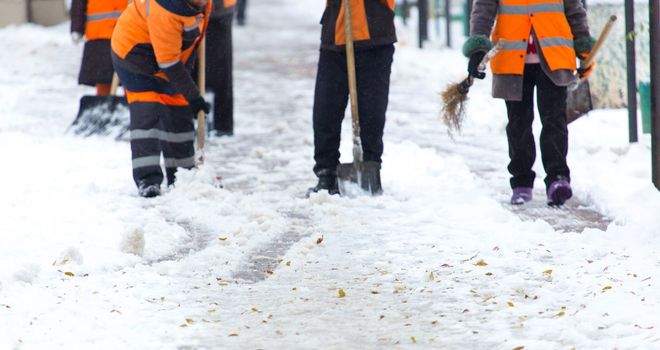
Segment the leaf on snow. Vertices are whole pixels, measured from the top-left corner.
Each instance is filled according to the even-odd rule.
[[[343,289],[339,289],[338,292],[339,297],[342,298],[346,296],[346,294],[344,290]]]
[[[558,312],[555,316],[557,317],[560,317],[565,316],[565,312],[563,311]]]
[[[218,239],[221,241],[225,241],[229,238],[225,237],[219,237]]]
[[[508,304],[507,305],[510,307],[514,307],[514,304],[510,301],[506,303]]]
[[[187,324],[192,324],[193,322],[193,320],[189,318],[187,318],[186,321]]]
[[[514,350],[524,350],[524,346],[519,346],[514,348],[512,349]]]
[[[240,334],[236,333],[232,333],[227,336],[231,337],[236,337]]]
[[[416,343],[416,339],[415,336],[411,336],[411,341],[414,343]]]
[[[608,286],[603,287],[602,291],[603,290],[604,291],[612,289],[613,287],[608,285]]]
[[[321,237],[317,239],[316,244],[318,245],[322,243],[324,238],[323,234]]]
[[[74,273],[69,271],[65,272],[64,274],[70,277],[73,277],[74,275]]]
[[[474,264],[477,266],[487,266],[488,264],[482,259],[480,260],[476,263]]]
[[[543,271],[543,274],[549,276],[551,276],[553,272],[553,270],[552,269],[548,269],[548,270]]]

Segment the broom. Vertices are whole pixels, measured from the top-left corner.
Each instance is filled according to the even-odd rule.
[[[442,117],[444,124],[448,127],[450,134],[453,130],[460,131],[465,115],[465,109],[469,91],[474,82],[474,77],[470,75],[462,81],[456,83],[450,84],[441,94],[443,104],[442,111]],[[478,69],[481,72],[485,71],[488,61],[501,49],[501,42],[498,42],[490,49],[479,64]]]

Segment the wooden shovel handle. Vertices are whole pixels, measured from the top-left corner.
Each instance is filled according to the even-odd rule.
[[[597,40],[588,56],[580,62],[580,68],[588,68],[592,63],[597,53],[601,48],[610,32],[613,26],[617,19],[618,16],[612,15],[608,20],[601,32]]]
[[[200,93],[201,97],[203,98],[205,94],[206,74],[205,75],[206,67],[206,39],[202,38],[199,45],[197,55],[198,53],[198,86]],[[202,151],[204,147],[206,130],[205,131],[206,123],[205,119],[206,115],[203,110],[198,112],[197,119],[198,124],[197,127],[197,140],[196,144],[198,150]]]
[[[346,40],[346,46],[347,68],[352,120],[353,140],[353,151],[354,161],[358,162],[362,162],[362,149],[360,135],[360,130],[358,106],[357,87],[356,79],[355,60],[354,44],[352,23],[351,4],[350,0],[344,0],[344,16]]]
[[[119,84],[119,80],[118,76],[116,72],[113,72],[113,73],[110,90],[110,96],[116,96]]]

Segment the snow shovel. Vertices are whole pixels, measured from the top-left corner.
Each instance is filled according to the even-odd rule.
[[[114,72],[111,85],[110,95],[106,96],[86,95],[80,99],[79,111],[76,118],[69,128],[77,135],[85,136],[86,137],[97,134],[102,135],[108,135],[112,133],[116,133],[118,138],[128,130],[129,120],[128,104],[124,96],[116,96],[117,89],[119,84],[118,76]]]
[[[204,150],[206,131],[206,115],[204,110],[198,111],[197,118],[196,154],[196,162],[198,166],[204,163]],[[204,99],[206,82],[206,38],[204,37],[201,41],[198,48],[198,87],[200,92],[200,96]]]
[[[568,93],[566,107],[567,123],[571,123],[582,116],[593,110],[593,106],[590,88],[587,78],[576,78],[576,82],[568,88]],[[613,26],[618,17],[613,15],[609,18],[590,53],[585,59],[580,62],[580,68],[588,68],[592,63],[597,53],[603,45]]]
[[[351,183],[356,184],[362,189],[368,192],[372,195],[377,195],[382,193],[382,188],[380,178],[380,163],[375,161],[363,161],[363,152],[361,143],[359,117],[358,110],[357,89],[355,65],[355,59],[352,24],[350,0],[344,0],[344,17],[346,37],[346,52],[352,123],[353,155],[353,163],[341,164],[337,166],[337,178],[339,191],[341,195],[345,195],[349,194],[349,187]]]

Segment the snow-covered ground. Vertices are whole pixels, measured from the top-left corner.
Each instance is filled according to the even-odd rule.
[[[597,111],[571,125],[570,161],[577,202],[613,221],[604,231],[589,227],[576,233],[557,230],[547,215],[570,217],[568,210],[557,210],[536,220],[506,204],[508,191],[504,104],[489,97],[489,82],[479,82],[473,88],[464,132],[452,140],[439,120],[439,90],[464,76],[466,62],[459,52],[433,46],[417,51],[412,28],[401,28],[394,65],[383,170],[385,196],[341,198],[320,194],[304,199],[305,189],[313,184],[311,111],[322,1],[266,0],[250,2],[248,28],[235,28],[236,136],[208,141],[206,164],[198,170],[181,172],[177,187],[158,199],[137,198],[131,177],[129,144],[102,137],[80,138],[64,133],[78,110],[78,98],[92,90],[75,85],[81,49],[70,43],[66,25],[48,29],[29,25],[0,29],[0,145],[4,161],[0,179],[0,349],[230,349],[379,349],[383,348],[554,349],[660,349],[660,257],[659,192],[650,184],[650,137],[643,135],[639,144],[628,145],[625,110]],[[542,181],[538,179],[535,203],[544,207]],[[215,176],[224,176],[224,189],[216,188]],[[350,162],[350,142],[345,142],[342,152]]]

